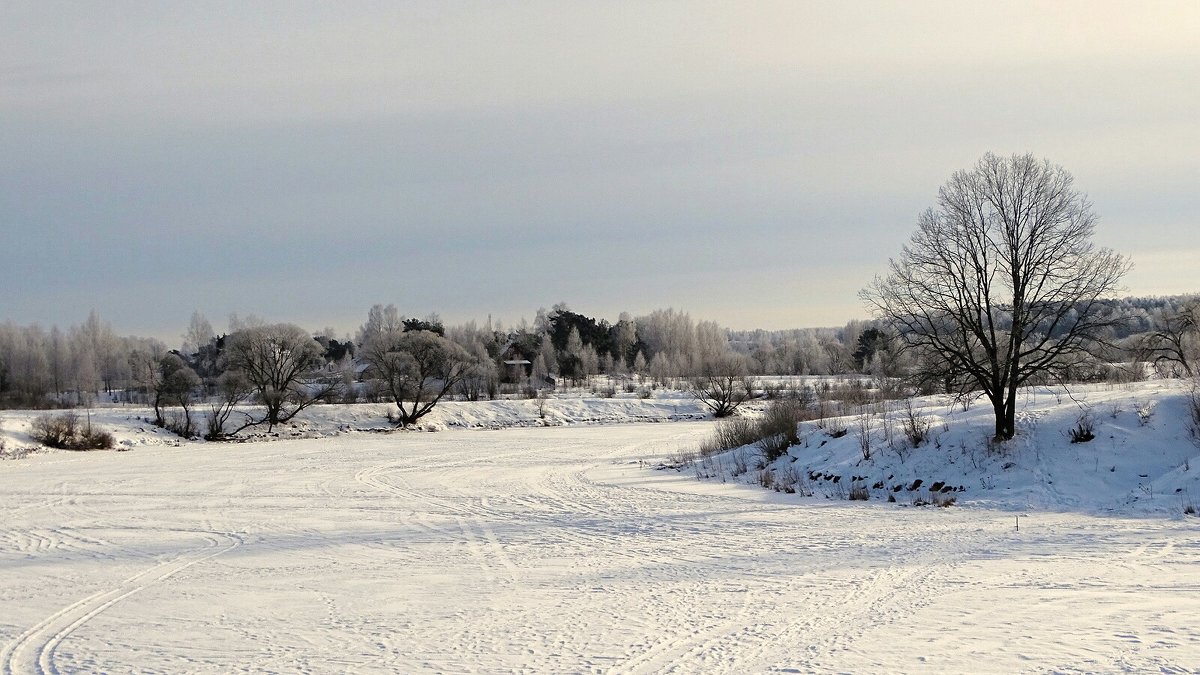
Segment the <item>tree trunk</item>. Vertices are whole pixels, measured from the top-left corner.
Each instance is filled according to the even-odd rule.
[[[989,397],[993,405],[995,417],[995,439],[1000,441],[1011,440],[1015,435],[1015,422],[1016,392],[1015,388],[1010,388],[1003,399]]]
[[[995,418],[995,434],[994,438],[999,441],[1009,440],[1015,436],[1015,405],[1010,405],[1005,401],[989,397],[992,401]]]

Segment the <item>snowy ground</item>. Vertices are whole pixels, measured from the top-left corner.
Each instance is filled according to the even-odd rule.
[[[1124,671],[1186,672],[1200,668],[1200,524],[1196,517],[1098,515],[1083,509],[1029,510],[1015,531],[1012,507],[917,508],[900,504],[804,499],[744,485],[696,480],[690,472],[652,471],[640,464],[695,446],[711,422],[394,433],[350,433],[324,438],[251,443],[144,446],[121,453],[44,453],[0,464],[0,673],[55,672],[915,672]]]
[[[900,504],[953,497],[958,505],[1022,511],[1068,510],[1110,514],[1179,517],[1188,509],[1200,511],[1200,448],[1189,426],[1192,384],[1168,379],[1120,385],[1100,384],[1023,390],[1018,400],[1018,437],[1003,445],[988,444],[994,432],[994,413],[985,399],[964,410],[944,396],[914,399],[914,415],[928,426],[928,439],[915,448],[906,437],[903,420],[907,417],[904,400],[862,407],[849,416],[801,425],[801,442],[769,467],[775,481],[800,477],[796,490],[845,500],[853,486],[861,487],[872,500],[894,499]],[[753,445],[703,461],[697,470],[716,479],[758,484],[764,482],[756,466],[762,451]],[[1083,416],[1090,420],[1095,439],[1074,444],[1069,435]],[[749,470],[735,477],[732,468],[743,461]]]

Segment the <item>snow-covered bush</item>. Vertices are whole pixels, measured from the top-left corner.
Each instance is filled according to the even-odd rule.
[[[1155,405],[1153,401],[1146,400],[1136,403],[1136,412],[1138,416],[1140,426],[1144,426],[1148,425],[1153,417]]]

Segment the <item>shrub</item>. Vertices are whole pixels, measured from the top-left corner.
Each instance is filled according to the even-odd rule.
[[[906,399],[904,413],[900,421],[905,435],[911,445],[915,448],[928,441],[932,424],[928,417],[913,408],[912,399]]]
[[[720,451],[728,450],[751,444],[759,439],[757,425],[752,421],[745,418],[730,418],[722,421],[717,424],[714,432],[716,444]]]
[[[1187,428],[1190,437],[1195,445],[1200,446],[1200,391],[1193,390],[1188,400],[1188,405],[1189,419]]]
[[[1154,414],[1154,403],[1151,401],[1144,401],[1136,403],[1136,412],[1138,416],[1140,426],[1145,426],[1149,424]]]
[[[775,400],[768,405],[764,414],[758,421],[759,431],[763,436],[778,435],[784,436],[788,443],[792,445],[799,443],[798,430],[798,423],[805,418],[807,411],[803,402],[798,400]]]
[[[806,412],[801,402],[793,400],[780,400],[776,399],[769,404],[764,415],[756,421],[757,445],[763,453],[767,462],[773,461],[785,454],[788,448],[799,443],[797,430],[799,421]]]
[[[873,439],[871,431],[871,423],[870,416],[864,413],[858,417],[858,436],[859,448],[864,461],[870,461],[873,453],[873,449],[872,445]]]
[[[115,439],[111,434],[91,425],[90,420],[81,426],[77,413],[69,412],[58,415],[48,415],[37,418],[32,424],[31,436],[40,443],[53,448],[76,450],[111,449],[115,444]]]
[[[813,493],[802,474],[793,465],[788,465],[778,472],[775,479],[775,483],[776,489],[789,494],[793,494],[798,493],[802,496],[812,496]]]
[[[756,441],[756,445],[762,452],[765,462],[772,462],[785,454],[791,445],[786,436],[782,434],[776,434],[761,438]]]
[[[745,474],[748,470],[748,466],[746,462],[745,454],[739,450],[734,452],[731,457],[732,465],[731,476],[736,477]]]
[[[1095,424],[1094,419],[1090,413],[1084,413],[1078,420],[1076,426],[1068,431],[1072,443],[1078,443],[1089,442],[1095,438],[1094,429]]]
[[[860,483],[851,486],[848,497],[849,500],[854,501],[868,501],[870,496],[869,491],[865,485]]]

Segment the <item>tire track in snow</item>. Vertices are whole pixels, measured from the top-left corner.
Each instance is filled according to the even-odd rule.
[[[0,675],[16,675],[20,673],[59,673],[54,661],[56,648],[71,634],[92,619],[133,595],[164,581],[184,570],[234,549],[242,544],[242,539],[234,533],[202,532],[206,537],[206,545],[186,552],[171,560],[149,568],[122,581],[115,587],[89,596],[56,611],[22,633],[0,651]]]

